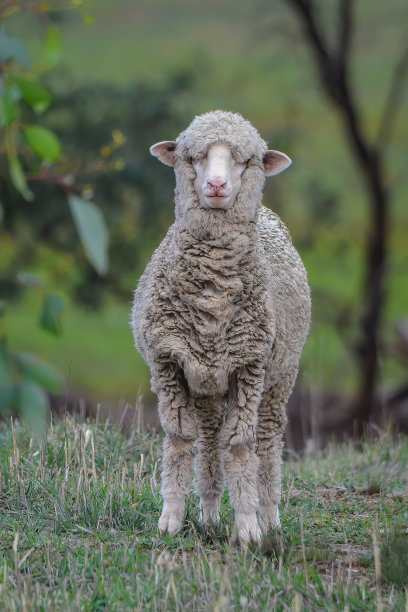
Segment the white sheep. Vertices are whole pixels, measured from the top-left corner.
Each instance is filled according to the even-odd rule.
[[[160,419],[164,431],[162,485],[164,504],[159,523],[160,530],[175,534],[182,526],[185,514],[185,497],[189,490],[193,463],[203,522],[218,521],[225,476],[241,542],[258,542],[262,534],[279,525],[279,505],[281,493],[281,457],[286,421],[285,407],[297,375],[299,358],[308,332],[310,317],[310,294],[305,269],[285,227],[278,216],[262,205],[264,177],[282,172],[292,161],[281,152],[269,150],[255,128],[238,114],[216,110],[197,117],[175,142],[167,141],[153,145],[149,151],[163,162],[176,168],[175,221],[148,264],[135,293],[132,314],[132,326],[137,347],[150,367],[153,391],[157,394]]]

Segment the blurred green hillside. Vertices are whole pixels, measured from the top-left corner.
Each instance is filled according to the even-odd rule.
[[[71,362],[71,385],[100,400],[122,397],[133,402],[139,389],[148,389],[147,371],[136,354],[128,324],[131,292],[148,259],[172,220],[172,172],[149,157],[148,146],[159,140],[172,139],[198,114],[217,107],[240,112],[256,126],[272,148],[284,150],[295,162],[288,172],[267,181],[264,202],[283,218],[307,267],[313,292],[314,325],[303,356],[302,380],[306,385],[350,393],[356,381],[352,357],[359,317],[368,209],[364,189],[352,164],[340,127],[321,95],[307,48],[284,1],[205,0],[98,0],[84,14],[94,17],[93,25],[85,25],[78,15],[66,13],[56,18],[63,37],[63,64],[49,80],[57,98],[48,120],[72,155],[90,156],[109,140],[113,129],[121,130],[128,140],[122,152],[126,167],[111,178],[106,177],[92,187],[111,227],[111,270],[106,280],[96,278],[77,246],[73,254],[66,223],[57,205],[58,195],[53,191],[37,192],[53,232],[46,251],[37,248],[35,239],[30,238],[30,226],[35,223],[40,236],[48,235],[42,219],[26,205],[20,220],[16,215],[2,233],[0,257],[32,271],[40,270],[57,290],[72,296],[61,339],[49,339],[44,331],[32,331],[33,302],[18,301],[7,316],[11,326],[10,337],[17,347],[36,351],[66,372]],[[360,0],[354,42],[356,60],[353,71],[365,124],[370,135],[376,133],[393,66],[407,27],[408,8],[405,0],[382,3]],[[385,318],[382,372],[385,389],[403,381],[407,367],[395,351],[395,322],[408,318],[408,258],[407,254],[408,186],[406,174],[408,130],[407,114],[400,113],[389,154],[389,180],[394,192],[389,250],[389,278],[387,310]],[[13,22],[14,31],[25,32],[34,54],[40,46],[24,15]],[[322,17],[333,30],[337,17],[334,1],[325,2]],[[72,272],[72,256],[81,263],[80,274]],[[89,310],[105,303],[101,310]]]

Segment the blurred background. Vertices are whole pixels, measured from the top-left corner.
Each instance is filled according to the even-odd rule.
[[[149,156],[148,147],[159,140],[174,140],[196,114],[218,108],[239,112],[256,126],[271,148],[285,151],[294,161],[289,171],[267,180],[263,202],[282,217],[308,270],[313,302],[313,325],[304,351],[297,386],[290,405],[291,425],[287,440],[296,447],[309,438],[343,432],[358,434],[370,423],[384,424],[390,417],[401,428],[408,425],[408,187],[407,168],[408,118],[407,114],[408,12],[406,1],[334,0],[119,0],[34,2],[0,0],[0,91],[1,95],[0,188],[0,404],[3,413],[45,411],[50,402],[58,407],[77,402],[116,413],[142,396],[146,407],[154,406],[147,368],[135,350],[128,323],[133,290],[149,258],[173,221],[174,172]]]

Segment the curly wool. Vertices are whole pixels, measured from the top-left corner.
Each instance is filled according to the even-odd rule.
[[[252,125],[239,114],[223,111],[213,111],[195,118],[188,128],[177,139],[175,172],[176,176],[175,203],[175,216],[180,228],[184,227],[198,237],[205,237],[209,232],[216,237],[223,234],[228,225],[242,225],[255,220],[262,201],[262,194],[265,178],[263,167],[263,156],[267,149],[266,143]],[[204,210],[200,205],[194,187],[195,172],[191,161],[205,156],[210,146],[217,143],[227,144],[237,162],[249,162],[243,177],[242,187],[233,206],[222,215],[217,211]]]
[[[262,206],[262,191],[264,183],[263,156],[267,149],[256,129],[238,114],[215,111],[197,117],[177,140],[176,157],[175,221],[149,263],[135,293],[132,322],[136,345],[151,369],[153,390],[157,393],[160,418],[166,437],[163,460],[162,489],[164,505],[159,527],[170,532],[181,528],[193,461],[195,468],[204,521],[217,520],[222,490],[226,477],[241,541],[259,540],[259,526],[264,531],[279,524],[280,470],[283,433],[286,421],[285,406],[295,382],[300,354],[307,335],[310,317],[310,295],[305,269],[291,242],[289,233],[277,215]],[[216,143],[227,144],[238,161],[248,161],[238,196],[230,209],[223,211],[202,208],[194,188],[195,173],[191,161],[205,155],[209,146]]]
[[[177,139],[176,158],[181,159],[198,159],[205,155],[210,145],[222,143],[230,148],[235,159],[242,163],[255,156],[260,163],[267,148],[267,145],[253,125],[239,114],[225,111],[212,111],[195,118],[186,130],[181,133]]]

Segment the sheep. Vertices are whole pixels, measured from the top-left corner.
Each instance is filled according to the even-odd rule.
[[[159,142],[150,148],[151,154],[176,171],[175,221],[149,262],[135,292],[131,320],[136,345],[151,370],[151,388],[157,395],[160,420],[164,432],[162,478],[163,507],[158,526],[161,531],[174,534],[182,527],[185,515],[185,497],[189,490],[194,466],[203,524],[219,522],[221,497],[226,479],[239,539],[242,543],[259,542],[264,533],[280,526],[279,507],[281,492],[281,458],[286,421],[285,406],[295,383],[300,356],[309,328],[311,303],[306,271],[285,226],[277,215],[261,204],[265,177],[279,173],[291,164],[289,157],[278,151],[270,150],[255,128],[239,114],[217,110],[196,117],[176,141]]]

